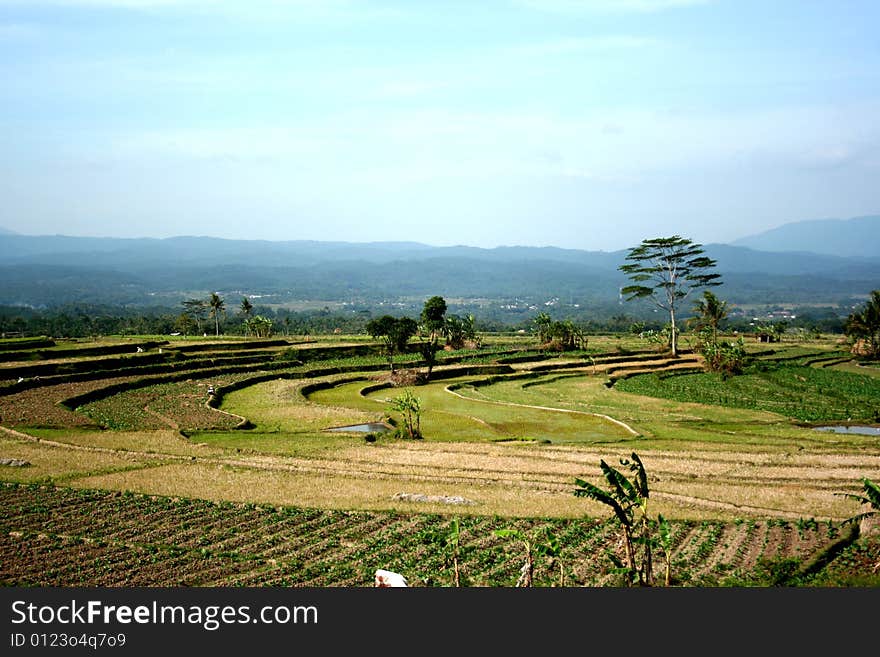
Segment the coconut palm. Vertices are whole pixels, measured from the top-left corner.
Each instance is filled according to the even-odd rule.
[[[243,316],[247,319],[252,315],[253,309],[253,305],[246,296],[242,298],[240,305],[240,311]]]
[[[712,342],[717,344],[717,337],[720,324],[727,316],[727,302],[721,300],[709,290],[703,292],[702,298],[697,300],[694,306],[694,312],[696,313],[695,322],[698,329],[705,328],[709,328],[712,332]]]
[[[215,335],[219,336],[219,332],[220,314],[225,311],[225,302],[216,292],[212,292],[208,302],[210,309],[210,316],[214,319],[215,325]]]
[[[243,318],[243,324],[245,329],[245,333],[247,334],[251,331],[250,321],[252,317],[253,309],[253,305],[246,296],[243,296],[240,305],[240,313]]]

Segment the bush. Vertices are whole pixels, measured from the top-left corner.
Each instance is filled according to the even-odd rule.
[[[747,361],[747,356],[742,337],[738,338],[735,342],[723,341],[714,341],[711,330],[705,329],[698,333],[698,350],[704,358],[707,368],[711,371],[721,373],[722,378],[742,373]]]

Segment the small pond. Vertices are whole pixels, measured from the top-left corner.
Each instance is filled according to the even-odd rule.
[[[352,425],[328,428],[324,431],[333,432],[347,432],[370,433],[381,433],[389,431],[393,428],[385,423],[364,423],[360,424]]]
[[[814,430],[838,433],[855,434],[874,436],[880,436],[880,427],[870,426],[857,426],[859,425],[847,426],[839,425],[837,426],[826,426],[814,427]]]

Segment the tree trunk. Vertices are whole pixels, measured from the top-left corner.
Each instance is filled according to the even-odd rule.
[[[520,577],[517,582],[516,587],[531,587],[533,574],[534,564],[530,545],[526,542],[526,558],[520,572],[521,572]]]
[[[677,336],[675,318],[675,309],[673,304],[670,307],[671,339],[670,337],[672,356],[673,358],[677,357]]]
[[[634,550],[630,528],[624,524],[625,549],[626,551],[627,564],[631,575],[637,574]]]

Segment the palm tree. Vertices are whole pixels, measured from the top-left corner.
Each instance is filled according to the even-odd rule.
[[[250,321],[253,309],[253,306],[247,297],[243,295],[240,305],[240,312],[244,319],[243,324],[245,328],[245,334],[249,333],[250,329]]]
[[[697,300],[694,306],[694,311],[698,316],[695,318],[698,328],[710,328],[712,332],[712,340],[713,344],[717,343],[717,335],[720,324],[727,316],[727,301],[721,301],[712,291],[704,291],[702,299]]]
[[[212,292],[208,302],[210,309],[210,316],[214,319],[215,325],[215,335],[219,337],[219,316],[225,309],[225,302],[216,292]]]

